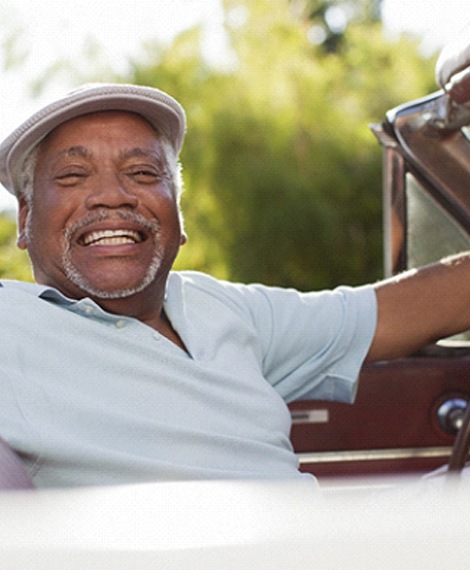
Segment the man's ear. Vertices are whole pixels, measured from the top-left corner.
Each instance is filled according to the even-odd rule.
[[[18,218],[18,230],[17,245],[19,249],[26,250],[28,245],[26,235],[26,224],[30,209],[26,199],[23,197],[19,199]]]

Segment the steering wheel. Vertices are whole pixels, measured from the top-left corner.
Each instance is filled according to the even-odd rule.
[[[465,411],[461,426],[457,434],[453,447],[447,470],[448,473],[457,474],[461,473],[469,454],[470,442],[470,403]]]

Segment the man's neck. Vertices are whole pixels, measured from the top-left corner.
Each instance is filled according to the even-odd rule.
[[[134,318],[149,326],[167,338],[183,350],[187,351],[183,341],[177,332],[173,327],[164,310],[164,304],[165,292],[156,292],[153,296],[147,291],[128,297],[116,299],[102,299],[92,298],[101,308],[110,313]]]

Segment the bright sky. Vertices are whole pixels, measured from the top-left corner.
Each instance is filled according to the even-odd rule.
[[[424,50],[433,51],[437,48],[440,48],[451,40],[454,34],[470,22],[470,2],[466,0],[383,0],[383,20],[388,29],[394,32],[410,32],[422,38],[422,45]]]
[[[115,70],[124,72],[127,55],[139,55],[139,48],[145,40],[169,41],[175,34],[197,23],[204,24],[207,55],[224,53],[223,36],[220,32],[222,20],[221,0],[83,0],[77,1],[53,0],[0,0],[2,23],[0,27],[0,46],[5,29],[12,30],[19,28],[25,30],[20,47],[28,54],[21,68],[16,68],[11,72],[0,72],[0,140],[37,108],[38,101],[31,101],[25,84],[60,57],[77,63],[85,41],[88,37],[95,37],[104,48],[106,63],[111,62]],[[470,20],[470,1],[463,0],[384,0],[383,7],[384,22],[391,33],[412,32],[422,37],[424,50],[438,49],[452,38],[453,34]],[[15,203],[4,191],[0,193],[0,208],[14,207]],[[56,85],[51,88],[62,92],[70,86]],[[50,90],[44,96],[44,101],[51,96]]]

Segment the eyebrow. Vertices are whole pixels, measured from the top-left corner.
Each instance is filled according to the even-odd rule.
[[[163,153],[151,149],[147,149],[136,147],[135,148],[125,149],[120,153],[120,158],[125,159],[135,157],[147,157],[156,159],[161,161],[163,157]],[[57,157],[70,156],[78,156],[89,159],[93,157],[93,152],[81,145],[76,145],[62,150],[58,153]]]
[[[125,160],[126,159],[137,157],[151,158],[160,162],[164,162],[164,157],[163,152],[152,149],[148,149],[137,147],[133,147],[135,148],[127,149],[123,150],[120,154],[120,158]]]
[[[88,158],[88,159],[92,157],[92,153],[86,148],[80,145],[76,145],[62,150],[57,155],[59,158],[65,156],[79,156],[84,158]]]

